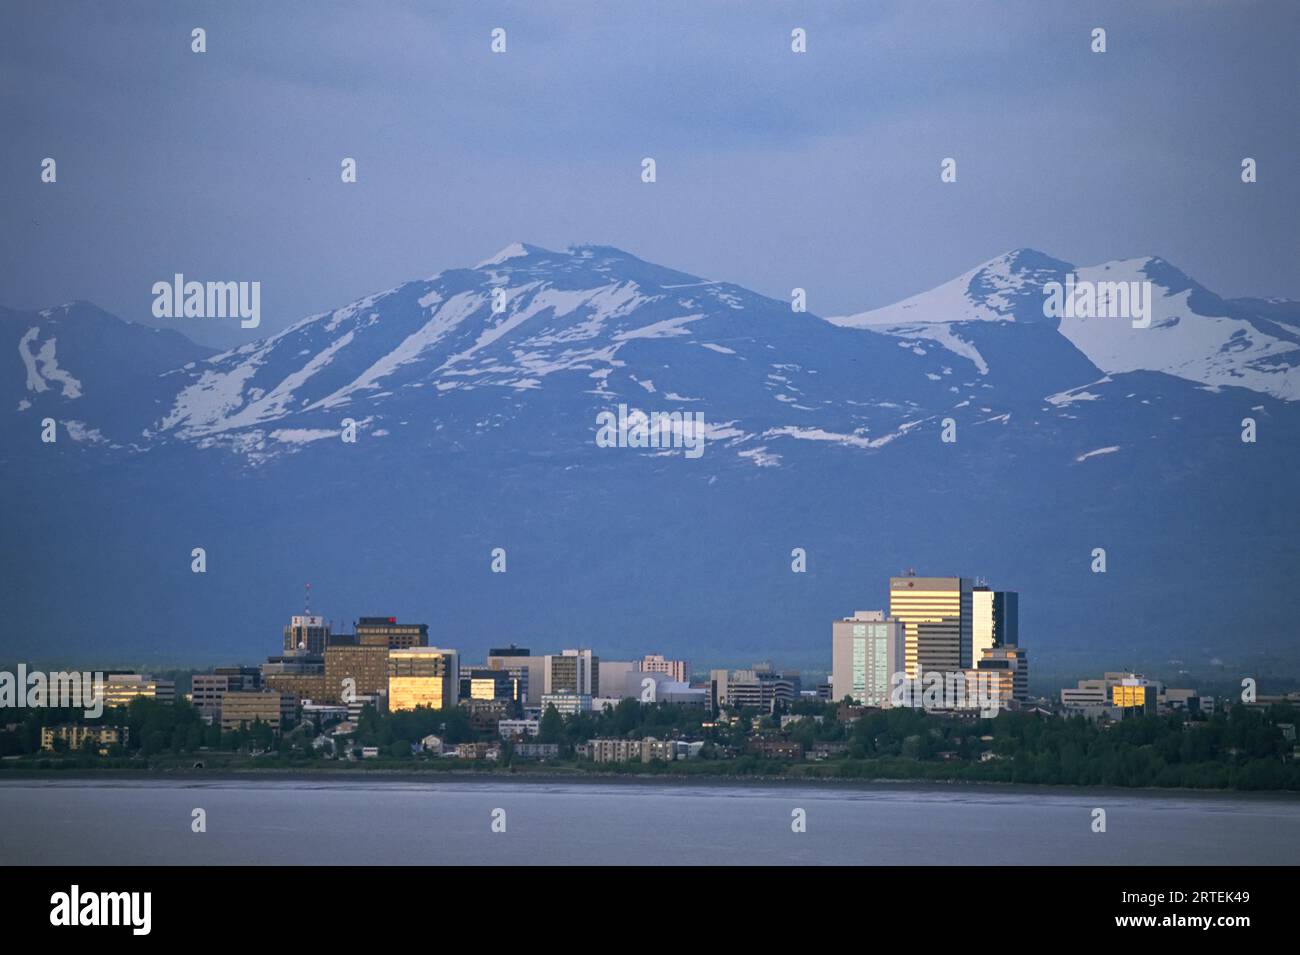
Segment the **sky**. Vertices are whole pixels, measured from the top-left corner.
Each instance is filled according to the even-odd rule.
[[[168,325],[150,315],[153,283],[181,272],[191,279],[262,282],[262,327],[187,321],[180,330],[208,344],[231,345],[412,279],[479,262],[515,240],[555,249],[586,242],[618,246],[648,260],[786,299],[795,286],[807,289],[809,310],[829,316],[878,307],[935,286],[1008,249],[1027,245],[1078,264],[1159,254],[1220,295],[1300,297],[1300,98],[1297,94],[1300,3],[1191,0],[1131,2],[600,2],[238,3],[5,3],[0,17],[0,306],[29,309],[85,298],[129,320]],[[1239,165],[1244,156],[1258,160],[1258,183],[1242,184]],[[358,182],[340,182],[342,158],[358,160]],[[57,159],[58,183],[39,181],[44,157]],[[1107,29],[1107,53],[1090,52],[1090,31]],[[806,29],[808,53],[791,53],[792,28]],[[190,52],[192,28],[207,30],[207,53]],[[940,161],[957,159],[957,182],[940,182]],[[657,182],[641,182],[642,158],[656,159]],[[506,53],[489,50],[494,27],[506,29]]]

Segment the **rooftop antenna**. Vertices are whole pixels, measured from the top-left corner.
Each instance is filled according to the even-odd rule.
[[[305,584],[305,593],[304,616],[310,616],[310,608],[311,586],[310,582]]]

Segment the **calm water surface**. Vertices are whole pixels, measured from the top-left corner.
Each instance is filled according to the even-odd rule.
[[[1300,799],[1209,794],[1003,790],[978,787],[883,787],[864,789],[780,785],[354,780],[60,780],[0,780],[0,863],[7,864],[614,864],[1117,864],[1294,864],[1300,857]],[[197,806],[207,811],[207,833],[191,833],[191,812]],[[1107,810],[1107,832],[1090,831],[1094,807]],[[792,809],[806,810],[807,832],[791,832]],[[506,833],[491,832],[492,812],[505,809]]]

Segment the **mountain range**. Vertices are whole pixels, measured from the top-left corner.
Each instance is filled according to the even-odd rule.
[[[1002,254],[937,288],[881,309],[824,318],[738,286],[651,264],[613,247],[579,246],[556,252],[516,242],[476,267],[447,270],[306,318],[271,336],[216,354],[174,330],[129,323],[83,301],[30,313],[0,308],[0,480],[9,503],[0,569],[12,588],[6,655],[107,664],[129,658],[201,663],[255,659],[278,650],[280,628],[312,582],[314,609],[337,622],[378,613],[429,622],[434,641],[475,657],[491,645],[590,646],[609,658],[662,650],[704,664],[767,659],[812,667],[828,661],[831,619],[886,604],[889,574],[973,575],[1021,593],[1022,639],[1038,662],[1115,669],[1141,658],[1204,664],[1292,649],[1300,599],[1290,581],[1299,521],[1293,488],[1300,407],[1300,302],[1219,297],[1159,257],[1079,267],[1028,248]],[[706,451],[597,447],[597,415],[622,405],[635,412],[703,412]],[[1151,283],[1152,313],[1148,328],[1117,318],[1048,317],[1044,287],[1067,279]],[[207,573],[190,573],[193,547],[207,551]],[[491,573],[491,550],[506,549],[507,573]],[[43,418],[58,421],[54,444],[40,441]],[[791,572],[792,549],[806,551],[807,573]],[[1095,548],[1106,550],[1106,573],[1092,572]],[[1255,421],[1256,441],[1242,441],[1244,418]]]

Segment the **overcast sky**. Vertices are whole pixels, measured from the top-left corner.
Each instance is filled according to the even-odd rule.
[[[442,269],[475,264],[516,239],[556,249],[586,241],[619,246],[643,258],[780,297],[802,285],[812,311],[828,316],[882,305],[933,286],[1009,248],[1028,245],[1079,264],[1158,253],[1221,295],[1300,296],[1300,89],[1300,3],[1286,2],[825,2],[428,2],[4,3],[0,17],[0,304],[27,309],[87,298],[128,319],[150,321],[151,284],[179,272],[199,280],[260,280],[264,325],[254,333],[223,324],[224,342],[267,333],[301,317]],[[938,165],[948,155],[958,159],[958,182],[941,184]],[[341,184],[339,161],[356,157],[360,182]],[[1259,183],[1240,182],[1240,160],[1258,159]],[[1091,28],[1106,27],[1108,53],[1089,52]],[[790,30],[808,30],[808,54],[790,52]],[[57,159],[58,184],[40,183],[40,161]],[[658,183],[640,182],[642,157],[657,159]],[[492,55],[489,32],[505,27],[509,51]],[[213,326],[186,321],[181,331],[213,342]],[[190,30],[207,29],[207,53],[190,52]]]

